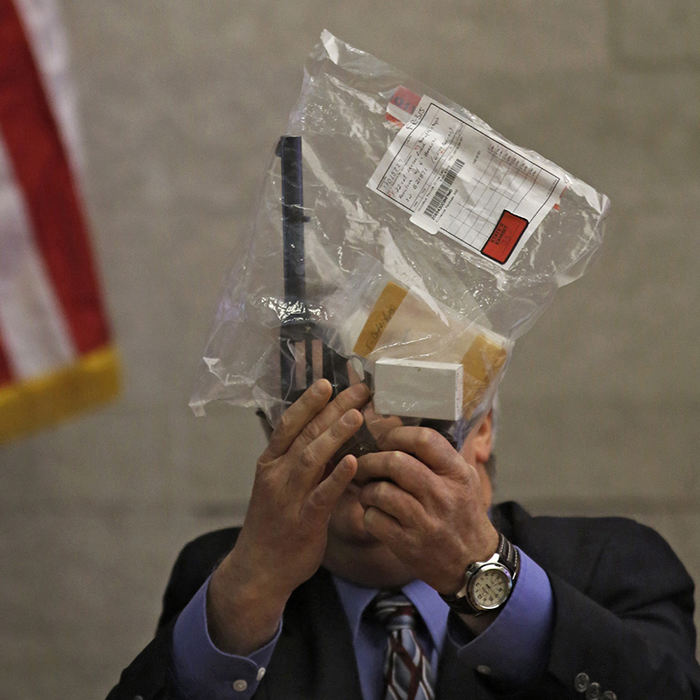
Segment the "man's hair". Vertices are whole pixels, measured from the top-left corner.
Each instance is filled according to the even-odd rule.
[[[473,425],[473,423],[465,421],[458,421],[453,430],[452,435],[448,438],[457,451],[461,451],[465,440],[466,440]],[[494,483],[496,472],[496,462],[494,453],[492,451],[484,464],[485,470],[492,484]],[[491,407],[492,417],[492,442],[495,437],[495,408]]]

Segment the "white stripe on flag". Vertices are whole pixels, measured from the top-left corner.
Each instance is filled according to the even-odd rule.
[[[77,355],[67,326],[55,296],[43,262],[35,244],[27,216],[23,197],[13,178],[13,170],[2,139],[0,139],[0,333],[10,366],[17,379],[25,379],[44,374],[74,361]]]
[[[83,162],[82,143],[79,137],[79,125],[77,109],[76,89],[69,68],[69,48],[59,6],[55,0],[13,0],[24,26],[27,39],[30,43],[36,64],[43,81],[45,92],[58,126],[75,177],[80,180]]]

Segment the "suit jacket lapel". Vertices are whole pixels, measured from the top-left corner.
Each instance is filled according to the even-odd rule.
[[[503,533],[505,537],[512,541],[513,537],[512,512],[512,503],[506,503],[504,504],[498,504],[493,507],[490,513],[491,520],[494,526],[499,532]]]
[[[456,700],[477,699],[476,691],[477,685],[474,671],[460,662],[457,656],[456,650],[450,641],[446,640],[443,648],[438,671],[438,685],[436,691],[436,700]]]
[[[268,673],[260,684],[258,692],[260,696],[276,700],[283,698],[287,700],[362,700],[361,692],[350,629],[335,588],[329,573],[321,568],[313,577],[294,592],[286,607],[282,632],[271,661]]]

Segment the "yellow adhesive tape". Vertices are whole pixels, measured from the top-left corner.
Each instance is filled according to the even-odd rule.
[[[492,341],[483,335],[478,335],[461,360],[464,369],[463,382],[463,405],[465,418],[469,418],[474,409],[478,404],[489,385],[503,366],[507,358],[507,351],[503,346]]]
[[[374,305],[363,327],[353,348],[353,352],[362,357],[366,357],[371,353],[392,317],[409,291],[394,282],[388,282]]]

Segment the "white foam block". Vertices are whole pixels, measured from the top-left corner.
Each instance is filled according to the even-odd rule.
[[[376,412],[383,415],[393,415],[441,420],[457,420],[462,415],[463,375],[463,366],[459,363],[396,359],[380,359],[374,365],[374,407]]]

